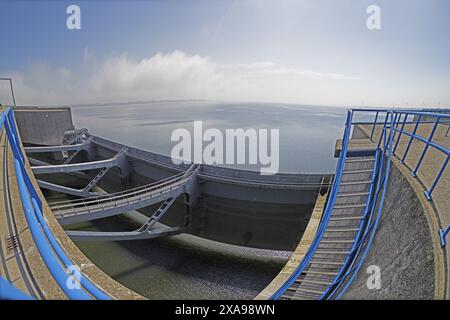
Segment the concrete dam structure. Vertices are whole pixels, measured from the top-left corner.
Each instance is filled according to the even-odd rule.
[[[157,220],[168,226],[179,227],[178,231],[225,243],[267,249],[294,250],[307,224],[318,194],[326,191],[332,180],[332,175],[322,174],[278,174],[265,177],[257,172],[205,165],[174,165],[169,157],[138,149],[89,134],[86,130],[81,130],[76,143],[72,145],[42,147],[51,144],[55,136],[48,140],[45,134],[39,146],[25,148],[35,176],[41,188],[70,194],[80,198],[75,200],[51,203],[50,207],[62,225],[104,218],[137,209],[150,217],[158,208],[161,201],[168,200],[166,210]],[[130,240],[124,235],[100,235],[69,232],[70,236],[78,240],[89,239]],[[35,119],[31,110],[27,119],[24,114],[29,111],[17,111],[21,116],[18,127],[29,127]],[[69,117],[57,113],[46,118],[53,119],[60,125],[65,122],[68,128],[73,128]],[[91,191],[94,186],[98,186],[107,193],[106,197]],[[48,120],[46,127],[52,127],[52,120]],[[64,160],[62,152],[70,154]],[[76,189],[80,185],[85,185],[83,189]],[[35,131],[34,138],[41,133]],[[60,136],[61,144],[64,137]]]
[[[349,109],[343,135],[336,143],[335,154],[338,160],[335,174],[287,174],[261,175],[257,172],[194,163],[175,165],[170,157],[118,143],[92,134],[87,129],[74,127],[70,108],[2,107],[1,123],[2,163],[1,271],[2,299],[139,299],[143,297],[114,280],[91,262],[72,241],[119,241],[167,237],[183,233],[233,245],[265,249],[293,251],[292,256],[284,268],[255,299],[449,299],[448,251],[447,238],[450,222],[449,200],[450,176],[450,110],[401,110]],[[147,216],[146,222],[136,230],[110,231],[63,230],[68,225],[116,216],[134,210]],[[71,200],[47,202],[44,196],[46,189],[69,195]],[[66,286],[76,270],[81,275],[75,288]]]

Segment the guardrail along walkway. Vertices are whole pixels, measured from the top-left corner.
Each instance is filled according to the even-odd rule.
[[[176,175],[154,183],[125,191],[95,197],[91,197],[77,200],[57,202],[50,203],[50,207],[59,221],[63,224],[69,224],[98,219],[107,217],[146,207],[165,200],[171,198],[175,199],[184,192],[184,187],[189,180],[199,171],[192,166],[187,172]]]
[[[370,247],[374,235],[376,231],[385,196],[392,151],[393,131],[388,129],[394,125],[394,116],[392,112],[387,113],[382,132],[378,143],[371,143],[362,148],[350,148],[350,139],[353,129],[357,123],[353,121],[354,113],[366,111],[355,109],[348,110],[347,119],[334,181],[320,224],[313,241],[305,256],[293,273],[270,298],[275,299],[327,299],[340,298],[352,282],[359,270]]]

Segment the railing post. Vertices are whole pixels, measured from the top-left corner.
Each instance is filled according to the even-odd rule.
[[[402,124],[401,128],[399,132],[399,135],[394,148],[393,150],[393,154],[395,154],[396,150],[401,139],[402,133],[403,135],[404,127],[405,127],[408,116],[407,112],[406,114],[405,112],[405,117]]]
[[[392,125],[391,130],[393,130],[393,139],[394,141],[397,133],[396,129],[398,128],[398,124],[400,123],[401,113],[396,113],[398,112],[393,111],[395,115],[393,122],[392,120]]]
[[[388,117],[390,114],[389,110],[387,113],[386,111],[386,115],[385,120],[384,122],[382,132],[386,127],[388,119]],[[380,148],[382,137],[380,137],[378,142],[377,149]]]
[[[415,125],[409,141],[407,147],[401,160],[401,161],[404,165],[406,157],[408,153],[413,140],[416,132],[417,132],[418,126],[419,126],[422,115],[419,115]]]
[[[450,130],[450,125],[449,125],[446,132],[445,137],[447,137]]]
[[[417,176],[417,172],[420,166],[429,147],[429,144],[432,140],[438,126],[440,119],[438,116],[437,118],[434,125],[426,144],[419,160],[414,171],[412,172],[412,176],[416,177]]]
[[[446,159],[443,164],[431,187],[428,191],[425,191],[425,195],[428,200],[431,201],[432,199],[432,193],[434,190],[444,171],[450,159],[450,154],[448,154]]]
[[[439,234],[440,238],[441,246],[444,247],[446,246],[446,237],[450,230],[450,225],[445,229],[443,229],[443,228],[439,230]]]
[[[370,140],[372,141],[374,140],[372,140],[376,124],[378,119],[379,111],[377,111],[376,114],[372,129],[370,137]]]

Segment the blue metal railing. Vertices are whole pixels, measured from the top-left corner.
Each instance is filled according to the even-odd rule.
[[[97,287],[86,277],[80,274],[80,277],[76,277],[67,269],[75,264],[69,259],[49,228],[42,213],[42,203],[36,191],[26,170],[24,157],[20,146],[19,137],[12,110],[13,109],[9,108],[1,115],[0,124],[0,130],[4,125],[6,132],[14,157],[14,162],[17,181],[26,219],[37,247],[49,271],[52,275],[59,286],[70,299],[91,299],[92,297],[98,299],[110,299],[110,297]],[[79,282],[80,286],[72,285],[74,281]]]
[[[398,129],[398,124],[394,127],[395,133],[398,133],[395,146],[393,151],[394,155],[400,159],[404,165],[412,144],[415,140],[425,144],[424,148],[421,153],[419,159],[411,173],[416,179],[419,170],[425,158],[427,151],[431,147],[443,154],[444,158],[443,162],[439,170],[435,176],[431,185],[429,188],[425,187],[425,195],[428,200],[432,202],[432,195],[447,168],[450,161],[450,148],[436,142],[434,138],[436,133],[440,126],[446,131],[443,137],[447,138],[449,135],[450,125],[446,125],[450,122],[450,109],[432,109],[419,111],[415,110],[397,110],[393,111],[400,116],[404,116],[402,126]],[[407,146],[401,158],[396,152],[402,135],[409,137]],[[450,230],[450,225],[445,228],[441,228],[439,232],[440,241],[443,248],[446,244],[446,237]],[[428,137],[424,137],[418,134],[420,127],[425,124],[433,124]],[[412,133],[405,129],[405,123],[414,125]],[[374,120],[372,131],[375,126],[380,125]],[[406,121],[411,115],[413,120]],[[430,118],[435,121],[429,121]]]
[[[377,142],[379,147],[381,140],[386,139],[386,129],[392,128],[389,132],[389,145],[392,146],[393,141],[396,140],[394,148],[387,148],[388,152],[387,157],[388,161],[384,176],[387,180],[390,166],[390,160],[393,155],[400,157],[396,152],[402,135],[410,137],[406,149],[401,158],[401,162],[405,164],[406,158],[409,151],[414,140],[422,142],[425,146],[420,155],[419,159],[411,173],[415,178],[423,161],[430,146],[443,153],[446,157],[440,169],[436,175],[430,188],[425,190],[425,194],[428,200],[432,200],[431,196],[447,167],[450,157],[449,149],[442,145],[433,141],[440,124],[450,121],[450,110],[446,109],[440,113],[435,110],[420,111],[414,110],[380,110],[376,111],[376,116],[371,128],[370,139],[375,142],[374,135],[376,126],[382,127],[382,135]],[[349,287],[362,264],[371,244],[381,212],[381,207],[385,195],[382,195],[374,226],[366,229],[372,232],[363,252],[356,267],[347,267],[350,271],[342,279],[353,273],[343,288],[339,288],[340,292],[336,294],[336,290],[327,296],[339,299]],[[423,124],[432,124],[428,138],[424,138],[417,133]],[[446,229],[440,228],[439,233],[442,247],[446,244],[445,237],[450,231],[450,225]],[[377,122],[380,112],[386,113],[386,117],[384,122]],[[406,124],[410,124],[414,125],[413,133],[405,130]],[[391,114],[390,125],[387,126],[388,114]],[[449,129],[448,127],[444,136],[447,137]],[[414,117],[411,121],[407,121],[410,116]],[[386,192],[386,186],[383,189],[383,194]],[[366,237],[363,237],[362,242],[366,241]],[[374,197],[378,199],[378,192]],[[374,200],[373,205],[377,204]],[[340,284],[345,282],[341,280]],[[427,120],[431,118],[433,121]],[[386,146],[382,149],[386,150]],[[386,181],[382,183],[386,185]]]
[[[340,299],[349,287],[360,269],[370,248],[380,219],[386,193],[392,156],[393,130],[388,130],[393,127],[396,120],[397,119],[393,113],[388,111],[386,114],[386,118],[379,143],[383,141],[383,147],[377,149],[377,162],[374,168],[373,178],[378,177],[376,184],[376,191],[371,190],[368,197],[369,203],[368,213],[366,215],[367,222],[360,229],[362,236],[357,237],[352,249],[343,265],[341,270],[345,270],[340,277],[338,276],[328,288],[322,296],[323,299]],[[387,131],[389,131],[389,136],[387,136]]]
[[[404,164],[411,145],[412,141],[416,140],[426,144],[415,167],[411,174],[416,177],[419,169],[430,146],[431,147],[443,153],[446,157],[443,163],[430,188],[425,191],[425,195],[428,200],[432,200],[432,194],[448,164],[450,157],[450,150],[442,145],[433,141],[436,132],[442,120],[450,121],[450,114],[423,112],[396,111],[397,113],[405,115],[405,118],[411,115],[416,117],[414,129],[412,133],[407,131],[403,128],[402,129],[394,128],[395,131],[399,133],[398,143],[402,134],[404,134],[410,137],[407,149],[405,151],[402,157],[402,161]],[[420,120],[424,117],[430,117],[435,118],[435,120],[428,139],[423,137],[417,133],[420,125],[424,123]]]
[[[309,264],[322,238],[328,224],[337,195],[340,183],[341,182],[344,168],[345,157],[347,153],[348,145],[350,135],[353,110],[348,110],[342,145],[342,150],[339,157],[337,165],[336,174],[322,219],[320,223],[314,239],[304,258],[300,264],[287,280],[270,298],[272,300],[280,298],[302,273]]]
[[[279,299],[286,291],[306,269],[318,247],[327,227],[335,202],[342,177],[345,159],[348,151],[348,145],[352,128],[358,125],[367,125],[371,126],[369,138],[376,144],[376,157],[368,199],[368,203],[364,212],[364,218],[360,225],[352,247],[337,275],[320,297],[322,299],[339,299],[346,291],[361,267],[372,243],[380,218],[386,193],[392,156],[398,157],[404,165],[413,141],[419,141],[426,144],[415,167],[411,172],[413,176],[416,176],[430,146],[443,153],[446,157],[430,188],[425,190],[425,194],[428,200],[432,200],[432,194],[440,180],[449,162],[450,156],[450,150],[433,140],[441,123],[446,125],[450,120],[450,110],[443,110],[441,114],[435,110],[420,111],[416,110],[362,109],[349,109],[344,134],[342,141],[342,150],[340,154],[336,170],[336,178],[333,183],[332,190],[316,235],[304,258],[296,269],[284,284],[272,295],[271,299]],[[402,134],[410,138],[402,157],[396,153]],[[431,132],[427,138],[420,136],[418,132],[423,124],[432,125]],[[374,121],[354,121],[355,115],[374,116]],[[445,237],[450,231],[450,226],[440,230],[441,244],[445,246]],[[407,126],[413,125],[413,132],[407,131]],[[445,137],[447,137],[450,130],[450,126],[446,128]],[[380,128],[381,135],[377,136],[377,128]]]

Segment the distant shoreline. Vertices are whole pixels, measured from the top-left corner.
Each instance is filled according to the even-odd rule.
[[[166,100],[141,100],[131,101],[115,102],[93,103],[73,104],[69,105],[73,107],[94,106],[104,106],[123,105],[147,104],[152,103],[163,103],[184,102],[206,102],[211,100],[203,99],[168,99]]]

